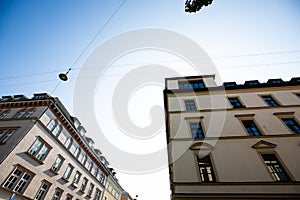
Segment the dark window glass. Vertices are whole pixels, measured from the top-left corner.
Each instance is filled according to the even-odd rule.
[[[292,118],[286,118],[288,119],[283,119],[284,123],[289,127],[292,132],[296,134],[300,134],[300,127],[298,123]]]
[[[194,139],[199,138],[204,138],[204,133],[200,122],[196,122],[198,123],[190,123],[190,127],[192,135],[192,136]]]
[[[260,136],[262,135],[258,128],[257,127],[253,120],[246,120],[242,121],[242,122],[247,131],[250,136]]]
[[[187,111],[191,111],[196,110],[196,108],[194,100],[186,100],[185,103],[186,109]]]
[[[200,173],[200,177],[202,182],[216,182],[216,180],[213,169],[212,163],[210,157],[211,156],[206,156],[202,158],[198,157],[198,162]]]
[[[272,175],[275,180],[278,181],[290,181],[290,178],[282,166],[279,162],[277,158],[274,154],[262,154],[262,156],[267,167],[269,171]]]
[[[268,105],[273,107],[274,106],[279,106],[279,104],[270,96],[262,96],[263,99]]]
[[[205,84],[204,84],[203,80],[197,80],[195,81],[183,82],[179,82],[179,89],[194,89],[205,88]]]
[[[234,109],[235,108],[239,108],[244,107],[241,103],[238,98],[228,98],[230,102]]]

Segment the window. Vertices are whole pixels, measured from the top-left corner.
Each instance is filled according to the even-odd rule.
[[[205,88],[205,84],[204,84],[203,80],[197,80],[193,81],[188,81],[188,82],[186,81],[178,82],[179,86],[179,89],[194,89]]]
[[[91,196],[94,188],[94,186],[91,182],[88,190],[88,196]]]
[[[47,128],[51,131],[53,131],[56,125],[56,120],[53,119],[48,123]]]
[[[235,97],[232,97],[228,98],[228,99],[231,104],[233,108],[240,108],[244,107],[239,100],[239,98]]]
[[[61,129],[61,125],[58,125],[54,128],[53,133],[56,137],[57,136],[60,134],[62,127]]]
[[[9,113],[9,110],[4,110],[6,111],[2,111],[0,114],[0,119],[4,119]]]
[[[199,138],[204,138],[204,133],[200,122],[195,122],[197,123],[190,123],[190,128],[192,135],[192,136],[194,139]]]
[[[236,82],[225,82],[223,83],[224,87],[228,88],[231,87],[236,87],[237,86]]]
[[[95,166],[94,173],[94,175],[97,179],[99,169],[96,167]]]
[[[101,191],[98,189],[96,189],[95,195],[93,200],[100,200]]]
[[[200,158],[199,156],[198,159],[198,163],[200,174],[200,178],[202,182],[216,182],[216,180],[213,169],[212,163],[210,157],[211,156],[207,156]]]
[[[262,135],[258,128],[257,127],[253,120],[243,120],[242,122],[245,128],[250,136],[260,136]]]
[[[300,93],[297,93],[296,95],[299,99],[300,97]],[[1,120],[1,116],[0,118]]]
[[[4,187],[17,193],[22,194],[25,190],[27,186],[31,180],[33,176],[29,171],[19,166],[18,166],[4,183],[3,186]]]
[[[100,177],[100,181],[104,186],[105,182],[105,176],[101,171]]]
[[[84,166],[87,158],[85,154],[83,154],[81,161],[81,162]]]
[[[270,95],[266,96],[262,96],[263,100],[270,106],[272,107],[276,106],[280,106],[279,105]]]
[[[74,177],[73,184],[78,185],[79,181],[81,177],[81,173],[77,171]]]
[[[0,129],[0,144],[5,144],[8,139],[12,136],[15,131],[14,129]]]
[[[34,112],[34,109],[31,109],[29,110],[21,117],[26,118],[30,118]]]
[[[45,159],[50,150],[50,146],[44,142],[44,141],[39,138],[38,138],[28,151],[28,153],[36,158],[37,160],[42,161]]]
[[[185,100],[185,106],[187,111],[191,111],[196,110],[196,108],[194,100]]]
[[[88,160],[88,170],[91,171],[92,170],[93,164],[91,160]]]
[[[74,153],[74,155],[77,159],[80,153],[80,147],[77,147]]]
[[[36,198],[35,196],[35,200],[41,200],[45,198],[43,197],[45,197],[48,190],[50,186],[50,183],[49,183],[45,181],[43,181],[41,186],[37,193]]]
[[[84,177],[82,183],[80,190],[83,191],[85,191],[88,181],[88,179]]]
[[[56,189],[53,196],[52,200],[60,200],[61,196],[63,192],[63,190],[59,188],[56,188]]]
[[[294,134],[300,134],[300,127],[298,123],[292,118],[285,118],[287,119],[282,119],[283,121]]]
[[[21,110],[16,114],[14,118],[22,118],[23,116],[26,112],[26,111],[27,110],[23,109]]]
[[[69,194],[67,194],[66,199],[67,200],[72,200],[73,196]]]
[[[245,81],[245,85],[251,86],[255,85],[259,85],[260,84],[258,80],[253,80],[249,81]]]
[[[51,168],[54,172],[58,172],[61,167],[64,160],[59,154],[58,156]]]
[[[69,149],[72,143],[72,139],[70,137],[68,138],[67,139],[64,145],[65,145],[66,148]]]
[[[64,179],[67,180],[69,179],[74,168],[73,166],[69,164],[67,167],[65,172],[63,176]]]
[[[262,157],[265,163],[267,168],[271,174],[273,178],[277,181],[288,181],[292,180],[290,178],[283,167],[282,166],[275,155],[276,154],[262,154]]]

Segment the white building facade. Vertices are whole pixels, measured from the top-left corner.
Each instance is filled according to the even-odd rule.
[[[280,79],[271,79],[264,83],[260,83],[256,80],[248,81],[238,86],[234,81],[225,83],[221,86],[217,86],[212,75],[205,76],[167,78],[164,93],[169,164],[170,184],[172,193],[171,200],[192,199],[300,199],[300,159],[298,155],[300,148],[300,78],[294,78],[289,81],[284,81]]]
[[[86,131],[77,118],[71,116],[58,98],[54,98],[45,93],[43,94],[35,94],[33,98],[28,98],[22,95],[6,96],[0,98],[0,182],[0,200],[8,199],[13,196],[15,200],[26,199],[32,199],[36,200],[49,199],[53,200],[90,199],[97,200],[104,199],[103,195],[107,178],[111,173],[108,167],[108,163],[99,149],[93,148],[94,140],[86,136]]]

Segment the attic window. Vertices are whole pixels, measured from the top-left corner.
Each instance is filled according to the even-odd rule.
[[[245,85],[250,86],[255,85],[259,85],[260,84],[258,80],[254,80],[250,81],[245,81]]]

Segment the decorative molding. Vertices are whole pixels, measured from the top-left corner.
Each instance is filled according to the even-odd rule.
[[[278,145],[265,141],[266,140],[260,140],[260,141],[253,145],[252,148],[256,149],[269,148],[274,148]]]
[[[203,142],[196,142],[198,143],[193,143],[195,144],[191,145],[190,149],[193,150],[212,150],[213,148],[214,147],[210,144]]]

